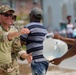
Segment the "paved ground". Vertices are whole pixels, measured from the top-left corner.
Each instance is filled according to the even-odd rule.
[[[76,70],[73,70],[60,68],[56,66],[49,66],[49,67],[48,71],[46,75],[76,75]],[[20,75],[32,75],[31,72],[30,65],[24,64],[20,64]]]
[[[71,58],[67,60],[66,60],[59,65],[60,66],[55,66],[51,64],[50,65],[48,71],[46,75],[76,75],[76,59],[75,61],[76,57],[76,56]],[[30,65],[28,65],[26,61],[23,62],[18,60],[18,61],[20,64],[20,75],[32,75],[31,72]]]

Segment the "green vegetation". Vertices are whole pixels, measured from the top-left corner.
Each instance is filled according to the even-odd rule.
[[[24,50],[26,50],[26,46],[24,44],[22,48]]]

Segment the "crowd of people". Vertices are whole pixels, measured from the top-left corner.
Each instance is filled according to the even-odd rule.
[[[61,22],[60,23],[60,28],[61,28],[58,32],[59,34],[65,37],[72,38],[76,38],[76,29],[75,25],[71,22],[72,20],[72,16],[70,15],[69,14],[66,18],[66,22],[65,23]]]

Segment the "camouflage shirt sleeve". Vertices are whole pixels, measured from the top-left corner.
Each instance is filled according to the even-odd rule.
[[[12,47],[12,49],[17,52],[21,51],[22,49],[20,41],[20,39],[21,38],[17,37],[13,40]]]
[[[23,51],[22,48],[20,41],[20,38],[18,37],[16,37],[13,42],[12,45],[12,49],[15,54],[16,54],[19,59],[24,60],[24,58],[21,58],[21,54],[19,53],[25,53],[24,49]]]

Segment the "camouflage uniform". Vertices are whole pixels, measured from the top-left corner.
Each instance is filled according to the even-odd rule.
[[[19,52],[22,50],[19,37],[17,37],[9,41],[7,38],[7,34],[8,32],[12,32],[17,31],[14,27],[15,26],[11,26],[9,30],[7,32],[0,24],[0,67],[5,73],[4,74],[0,74],[1,75],[19,75],[18,70],[19,72],[19,66],[17,62],[18,51]],[[11,57],[12,54],[12,59]],[[11,51],[12,49],[12,53]]]
[[[17,61],[17,56],[15,52],[13,52],[11,53],[12,57],[12,64],[15,69],[15,71],[16,75],[19,75],[19,65]]]
[[[21,58],[20,57],[18,54],[18,52],[22,51],[22,50],[20,42],[20,38],[18,37],[17,36],[13,42],[12,47],[12,54],[11,52],[12,60],[12,64],[15,69],[15,71],[16,75],[19,75],[19,65],[17,61],[17,58]]]
[[[9,32],[16,32],[17,30],[14,26],[10,26],[9,29],[10,30],[5,30],[3,26],[1,24],[0,27],[0,75],[18,75],[19,73],[18,74],[19,69],[18,71],[19,67],[17,61],[17,56],[21,57],[20,56],[19,54],[21,53],[18,53],[22,50],[21,47],[20,41],[19,37],[13,38],[13,39],[9,41],[7,36]],[[6,11],[11,11],[13,14],[15,11],[11,9],[8,5],[2,5],[0,8],[0,14],[3,13],[8,12]]]

